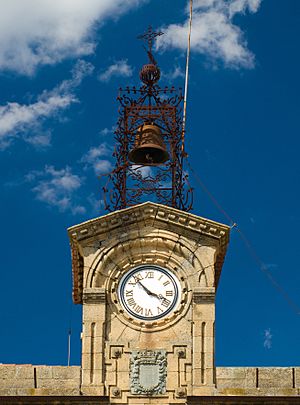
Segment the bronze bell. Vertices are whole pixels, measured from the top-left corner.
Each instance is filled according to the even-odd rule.
[[[138,128],[138,131],[135,140],[134,144],[134,148],[130,151],[128,157],[130,161],[134,163],[148,166],[153,165],[158,165],[163,163],[169,159],[169,155],[166,149],[160,129],[157,125],[153,124],[144,124]]]

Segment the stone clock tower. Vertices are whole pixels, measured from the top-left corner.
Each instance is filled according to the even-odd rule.
[[[88,395],[109,396],[111,404],[167,404],[186,403],[187,396],[213,395],[215,387],[214,344],[215,293],[228,242],[229,230],[227,226],[163,205],[147,202],[142,204],[106,215],[73,227],[69,229],[72,251],[74,285],[73,296],[75,302],[83,304],[82,359],[82,393]]]
[[[211,396],[216,393],[214,353],[215,294],[229,238],[229,227],[188,213],[192,205],[192,192],[183,166],[186,155],[184,148],[184,135],[180,106],[184,98],[172,88],[160,88],[157,84],[160,77],[160,71],[152,53],[152,42],[158,34],[149,29],[141,38],[148,42],[149,63],[142,67],[140,77],[143,84],[140,89],[132,88],[121,89],[118,99],[120,103],[120,116],[115,134],[115,168],[108,177],[108,184],[104,188],[106,207],[111,213],[69,228],[72,253],[73,279],[73,302],[83,305],[81,388],[82,395],[108,397],[111,404],[185,404],[189,397]],[[151,194],[155,202],[146,202]]]

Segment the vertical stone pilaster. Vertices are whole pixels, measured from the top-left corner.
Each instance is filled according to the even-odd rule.
[[[88,395],[104,395],[104,366],[103,362],[104,354],[104,342],[105,338],[104,333],[105,316],[106,308],[106,299],[105,290],[102,288],[94,288],[90,289],[85,289],[83,297],[83,321],[82,344],[82,370],[81,393]]]
[[[201,395],[208,395],[213,393],[215,387],[214,378],[214,332],[215,310],[215,289],[212,287],[202,287],[200,288],[195,288],[193,295],[193,336],[192,375],[193,386],[192,388],[194,396]]]

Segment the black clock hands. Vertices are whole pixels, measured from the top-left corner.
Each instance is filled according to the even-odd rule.
[[[163,296],[160,294],[152,293],[154,292],[150,291],[147,287],[142,284],[140,280],[138,280],[138,282],[147,293],[148,295],[157,297],[159,299],[163,299]]]
[[[140,280],[138,280],[138,282],[147,293],[149,295],[155,296],[158,295],[150,291],[147,287],[142,284]]]

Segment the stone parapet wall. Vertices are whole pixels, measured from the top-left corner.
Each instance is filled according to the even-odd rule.
[[[72,366],[68,367],[64,366],[45,366],[23,365],[7,364],[9,365],[0,365],[0,396],[54,396],[58,395],[69,396],[80,395],[80,366]]]
[[[0,396],[78,396],[81,392],[81,383],[80,385],[81,371],[80,366],[45,366],[23,365],[0,365]],[[257,368],[253,367],[216,367],[216,396],[296,396],[300,396],[300,367],[261,367]]]
[[[228,396],[295,396],[300,395],[300,367],[216,367],[217,395]]]

